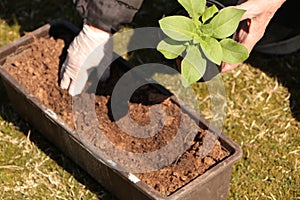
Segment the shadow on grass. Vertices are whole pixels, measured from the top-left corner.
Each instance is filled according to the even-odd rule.
[[[256,67],[265,72],[268,76],[276,78],[283,86],[287,88],[290,94],[289,101],[290,99],[290,108],[294,118],[300,122],[300,51],[294,53],[280,56],[276,55],[268,55],[255,52],[251,56],[248,61],[251,65]]]

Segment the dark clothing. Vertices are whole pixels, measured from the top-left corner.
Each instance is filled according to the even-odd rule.
[[[87,24],[100,28],[109,32],[114,32],[118,30],[125,24],[130,23],[137,12],[141,7],[144,0],[73,0],[75,4],[77,9],[82,16],[85,20]],[[297,0],[287,0],[275,15],[271,22],[276,21],[276,22],[290,27],[299,29],[298,24],[294,22],[299,15],[297,4]],[[216,0],[227,6],[236,4],[238,0]],[[151,4],[153,2],[147,2]],[[177,2],[177,0],[172,1]]]
[[[140,7],[144,0],[74,0],[77,9],[82,16],[85,20],[87,24],[100,28],[109,32],[114,32],[121,28],[125,24],[131,22],[134,16]]]
[[[141,7],[144,1],[144,0],[73,0],[75,4],[77,9],[87,24],[100,28],[109,32],[114,32],[118,30],[125,24],[130,23],[137,12]],[[167,13],[162,13],[166,14],[173,10],[169,8],[162,8],[152,7],[151,4],[157,4],[157,2],[150,0],[147,2],[145,1],[145,7],[152,9],[155,9],[155,12],[163,10]],[[177,0],[171,0],[169,1],[162,1],[161,7],[165,7],[170,5],[163,5],[166,4],[172,4],[175,8],[179,6]],[[218,0],[222,3],[227,6],[236,4],[237,0]],[[157,16],[147,16],[149,19],[147,22],[148,24],[150,19],[152,18]],[[155,19],[156,21],[159,19]]]

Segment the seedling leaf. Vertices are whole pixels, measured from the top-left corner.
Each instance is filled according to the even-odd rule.
[[[168,59],[172,59],[176,58],[182,54],[182,53],[186,48],[186,46],[181,42],[176,41],[170,38],[166,38],[160,42],[157,47],[157,50],[161,52],[164,56],[164,57]]]
[[[211,20],[210,24],[212,24],[213,33],[213,37],[220,39],[222,39],[231,36],[236,30],[242,17],[245,12],[245,10],[238,9],[229,7],[223,9]]]
[[[215,38],[209,37],[202,37],[200,41],[200,45],[206,57],[213,62],[219,65],[221,64],[222,58],[222,48],[220,44]]]
[[[210,7],[205,10],[202,16],[202,22],[204,23],[208,20],[212,18],[219,10],[218,9],[218,8],[214,5]]]
[[[195,34],[195,31],[196,27],[194,23],[190,18],[183,16],[169,16],[171,17],[166,17],[158,21],[162,30],[166,35],[175,40],[180,41],[188,41],[192,40]]]
[[[249,54],[248,49],[243,45],[233,40],[233,39],[228,38],[220,41],[220,45],[222,46],[223,55],[222,60],[225,62],[233,64],[245,61],[248,58]]]
[[[195,20],[199,20],[199,18],[203,13],[205,11],[206,5],[206,0],[178,0],[178,1],[185,9],[188,13],[191,18]]]
[[[199,28],[201,32],[201,34],[205,35],[206,36],[211,36],[213,33],[212,25],[210,24],[202,24]]]
[[[206,60],[196,45],[192,45],[187,47],[186,55],[182,61],[181,68],[182,78],[182,82],[184,87],[188,87],[191,84],[197,81],[204,75],[206,68]]]

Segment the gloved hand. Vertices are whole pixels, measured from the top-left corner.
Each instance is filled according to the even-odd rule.
[[[98,66],[101,61],[107,56],[111,56],[110,48],[107,48],[107,43],[109,40],[110,34],[102,30],[86,24],[84,24],[83,28],[70,45],[68,49],[68,53],[67,57],[62,66],[60,73],[60,87],[63,89],[67,89],[70,95],[74,96],[81,93],[85,85],[88,78],[90,69]],[[110,71],[108,67],[102,76],[101,80],[105,81],[109,76]]]
[[[243,15],[242,20],[238,29],[234,37],[235,40],[245,45],[247,49],[251,52],[256,43],[261,39],[265,32],[267,26],[277,10],[278,10],[285,1],[286,0],[240,0],[237,6],[233,6],[236,8],[246,10],[245,14]],[[222,63],[221,68],[222,66],[222,72],[228,71],[233,69],[240,64],[234,64]]]

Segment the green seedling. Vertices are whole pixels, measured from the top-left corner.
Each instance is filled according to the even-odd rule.
[[[182,83],[186,87],[200,79],[205,74],[208,59],[219,66],[222,61],[233,64],[242,62],[248,58],[249,52],[245,46],[231,39],[231,37],[237,29],[240,21],[245,11],[230,7],[219,10],[215,5],[208,7],[206,5],[206,0],[178,0],[178,1],[188,13],[188,16],[177,15],[169,16],[159,20],[160,27],[166,36],[157,46],[157,50],[161,52],[166,59],[174,59],[178,57],[182,57],[181,70]]]

